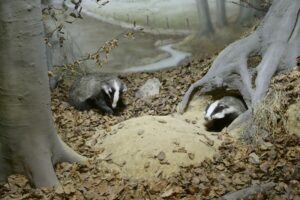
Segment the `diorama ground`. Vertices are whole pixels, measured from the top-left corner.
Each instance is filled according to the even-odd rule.
[[[191,61],[175,69],[150,73],[140,73],[125,75],[121,77],[127,85],[128,90],[123,97],[127,105],[125,110],[117,116],[104,115],[94,110],[82,112],[76,110],[67,103],[68,84],[62,84],[52,92],[52,104],[53,118],[59,134],[65,142],[82,155],[90,158],[89,162],[85,165],[63,163],[55,166],[56,172],[62,186],[56,189],[48,188],[33,189],[22,175],[14,175],[9,177],[8,183],[0,186],[0,199],[136,199],[183,199],[187,200],[200,199],[216,199],[222,197],[226,199],[241,199],[245,196],[249,199],[300,199],[300,158],[299,117],[300,72],[299,68],[277,75],[273,80],[269,93],[279,94],[275,106],[272,99],[266,99],[268,108],[261,111],[261,116],[268,116],[267,110],[276,119],[276,123],[269,122],[267,118],[261,118],[267,128],[263,137],[258,137],[261,133],[256,133],[256,140],[250,144],[243,143],[226,130],[219,133],[208,133],[203,129],[202,110],[209,100],[209,96],[197,98],[197,94],[187,113],[182,116],[176,114],[176,108],[188,86],[205,74],[214,58],[210,59]],[[149,79],[155,77],[162,82],[160,94],[149,99],[143,100],[135,97],[135,91]],[[231,196],[226,194],[234,192]]]

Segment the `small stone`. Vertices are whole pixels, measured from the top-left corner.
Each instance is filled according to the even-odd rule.
[[[117,133],[117,130],[113,130],[110,134],[111,135],[113,135]]]
[[[122,129],[124,126],[123,122],[122,124],[121,122],[118,126],[118,129]]]
[[[161,170],[159,170],[155,172],[155,177],[160,178],[158,177],[162,177],[163,173],[163,171]]]
[[[143,135],[145,131],[143,130],[139,130],[137,134],[139,135]]]
[[[192,178],[192,183],[193,185],[197,185],[201,182],[200,181],[199,177],[196,176]]]
[[[62,194],[64,194],[64,191],[62,186],[59,186],[55,188],[55,193],[59,195]]]
[[[269,169],[271,164],[269,164],[271,163],[267,161],[265,162],[260,165],[260,168],[263,172],[267,173]]]
[[[159,162],[161,165],[170,165],[170,163],[168,162],[169,161],[163,160]]]
[[[162,198],[168,198],[174,194],[174,193],[173,189],[170,189],[166,191],[162,194],[161,195]]]
[[[175,149],[171,152],[176,153],[187,153],[187,149],[186,151],[185,147],[181,147],[177,149]]]
[[[214,146],[214,141],[209,139],[207,139],[207,144],[210,146]]]
[[[184,120],[188,123],[190,123],[192,122],[188,119],[186,119]]]
[[[168,123],[164,120],[161,119],[157,121],[160,123]]]
[[[223,171],[225,168],[226,167],[222,164],[218,165],[217,164],[216,169],[217,169],[221,171]]]
[[[263,150],[267,150],[269,149],[274,145],[272,143],[268,142],[263,142],[260,147],[262,151]]]
[[[139,98],[143,99],[154,96],[159,94],[160,90],[161,83],[160,83],[159,79],[155,78],[151,78],[153,79],[148,79],[144,85],[139,88],[139,89],[135,94],[136,97]]]
[[[188,155],[189,159],[194,160],[195,156],[195,154],[193,153],[188,153]]]
[[[149,161],[144,164],[144,168],[147,169],[150,167],[150,162]]]
[[[159,161],[163,161],[166,157],[165,153],[161,151],[162,152],[159,152],[158,156],[157,154],[157,158]]]
[[[75,192],[75,189],[73,185],[69,184],[63,187],[64,191],[64,193],[68,195]]]
[[[120,167],[122,167],[126,165],[126,161],[114,161],[114,165],[115,164]]]
[[[259,158],[255,153],[251,153],[250,155],[249,153],[249,162],[253,164],[259,164],[260,163],[260,159]]]

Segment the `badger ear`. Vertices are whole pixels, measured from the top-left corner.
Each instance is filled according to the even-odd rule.
[[[123,92],[127,91],[127,87],[126,84],[123,84],[122,92]]]

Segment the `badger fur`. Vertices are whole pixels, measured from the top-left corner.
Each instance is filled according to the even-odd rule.
[[[204,114],[204,118],[206,122],[205,126],[207,127],[207,130],[212,131],[220,131],[225,127],[226,127],[231,124],[231,122],[235,119],[241,114],[247,110],[247,109],[243,101],[235,97],[230,96],[226,96],[214,102],[213,102],[206,107]]]
[[[88,74],[90,75],[83,76],[76,80],[72,85],[69,92],[69,103],[77,109],[80,110],[87,110],[93,108],[97,108],[106,113],[113,114],[120,108],[124,106],[122,99],[122,94],[127,88],[125,84],[116,76],[111,74]]]

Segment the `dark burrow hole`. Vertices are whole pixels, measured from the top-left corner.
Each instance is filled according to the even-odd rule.
[[[220,119],[215,119],[207,121],[206,121],[204,125],[207,131],[212,132],[221,132],[224,128],[229,126],[234,120],[238,116],[235,114],[226,114],[224,118]],[[212,91],[205,93],[213,98],[212,99],[211,101],[207,106],[216,101],[223,98],[223,97],[228,96],[234,97],[238,99],[242,102],[246,109],[248,109],[248,108],[241,94],[236,90],[229,90],[226,88],[219,88]]]

